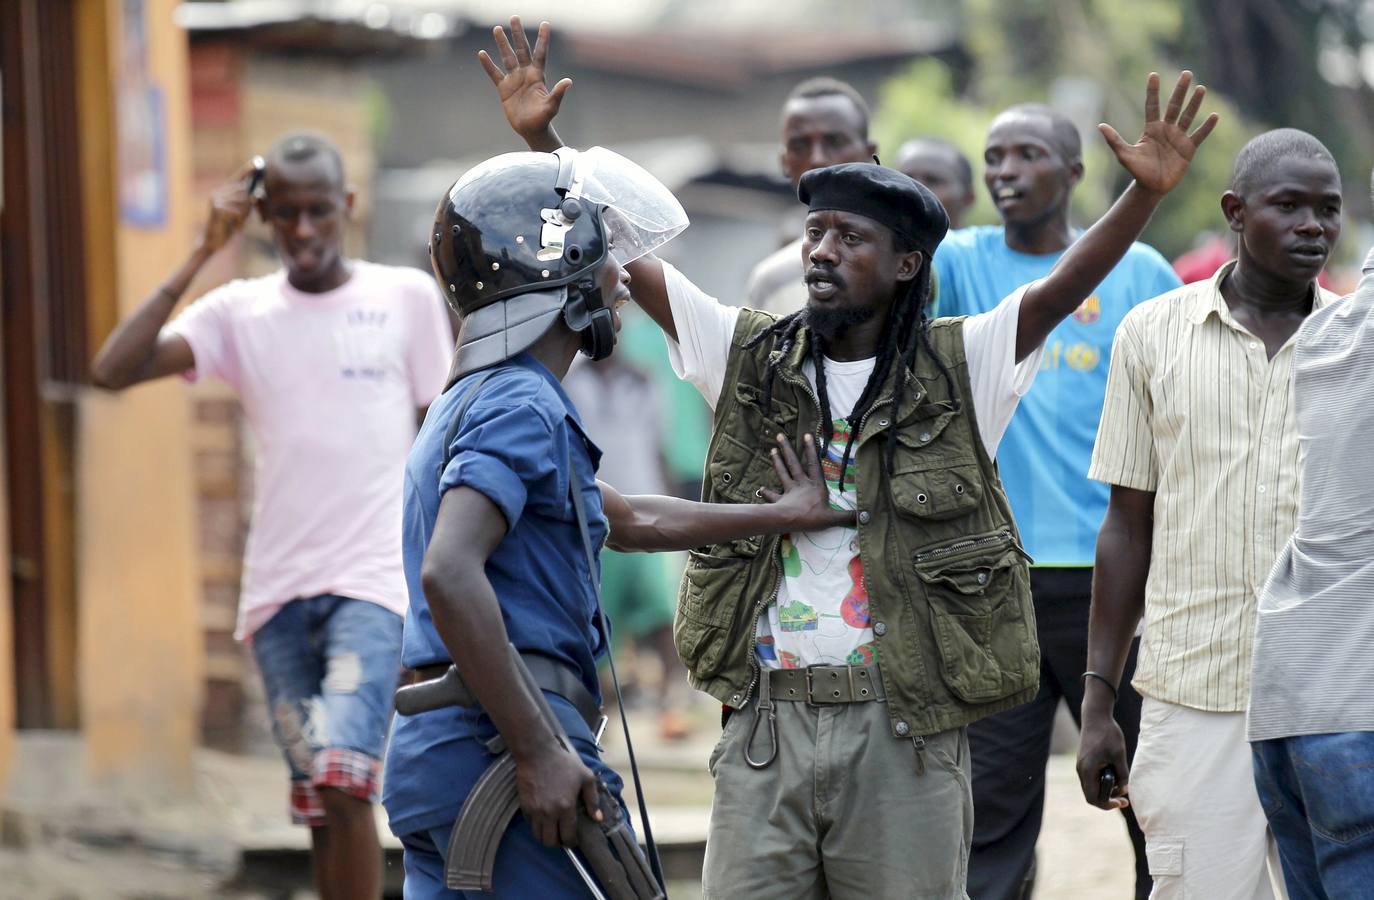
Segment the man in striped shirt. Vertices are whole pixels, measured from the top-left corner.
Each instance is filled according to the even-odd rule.
[[[1331,155],[1315,137],[1282,128],[1254,138],[1237,156],[1231,189],[1222,196],[1221,207],[1238,241],[1238,257],[1208,281],[1189,285],[1136,307],[1125,317],[1115,336],[1108,388],[1089,477],[1111,484],[1109,507],[1098,538],[1078,768],[1086,798],[1103,809],[1124,807],[1127,791],[1146,839],[1155,900],[1200,896],[1213,900],[1267,900],[1283,894],[1265,868],[1277,874],[1277,858],[1255,788],[1245,730],[1257,596],[1297,517],[1297,434],[1288,390],[1294,335],[1307,315],[1335,299],[1315,283],[1341,228],[1340,178]],[[1122,733],[1111,717],[1117,686],[1142,611],[1145,625],[1133,685],[1144,698],[1138,747],[1129,772]],[[1111,766],[1119,784],[1110,797],[1099,798],[1099,776]]]
[[[1314,313],[1299,331],[1293,352],[1292,378],[1299,447],[1300,488],[1298,525],[1279,557],[1259,601],[1248,728],[1253,751],[1256,786],[1276,839],[1291,898],[1320,899],[1365,896],[1374,882],[1374,778],[1370,777],[1374,748],[1374,538],[1374,479],[1366,473],[1374,432],[1374,300],[1374,255],[1372,251],[1364,263],[1364,276],[1356,292],[1341,303]]]

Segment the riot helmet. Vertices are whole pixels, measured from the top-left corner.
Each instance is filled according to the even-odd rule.
[[[671,239],[687,227],[687,216],[673,194],[638,165],[602,147],[580,152],[564,147],[553,153],[519,152],[494,157],[468,171],[450,188],[437,209],[430,241],[431,262],[446,298],[462,320],[458,338],[458,357],[451,378],[501,362],[530,346],[561,318],[570,329],[582,336],[582,352],[594,359],[606,358],[616,344],[612,310],[599,288],[598,275],[609,254],[623,266]]]

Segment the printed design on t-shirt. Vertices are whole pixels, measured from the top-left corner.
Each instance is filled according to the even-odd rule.
[[[1080,372],[1090,372],[1097,368],[1101,360],[1101,349],[1084,341],[1066,345],[1061,339],[1046,345],[1041,361],[1040,372],[1053,371],[1064,367]]]
[[[870,625],[869,600],[863,573],[862,558],[857,555],[850,560],[849,569],[852,585],[841,606],[841,617],[852,628],[865,628]]]
[[[800,575],[802,570],[802,564],[799,551],[791,539],[791,535],[784,535],[780,547],[783,573],[785,577],[796,577]]]
[[[392,374],[404,372],[404,353],[399,336],[391,326],[393,318],[386,309],[359,307],[347,311],[341,327],[337,327],[333,335],[341,374],[343,378],[382,381]]]
[[[841,526],[785,536],[779,550],[782,575],[777,598],[759,624],[756,646],[759,662],[786,668],[816,664],[841,665],[874,659],[869,600],[855,527]],[[857,500],[855,491],[857,466],[852,451],[842,492],[838,481],[840,462],[850,430],[844,418],[834,419],[831,438],[821,461],[833,508],[854,510]]]
[[[799,601],[795,601],[778,608],[778,614],[781,630],[785,632],[806,631],[813,631],[817,629],[819,620],[818,612],[813,608]]]
[[[823,476],[830,490],[832,508],[845,509],[853,508],[852,497],[849,503],[843,503],[843,493],[851,494],[855,491],[856,477],[856,467],[854,457],[854,447],[850,447],[850,457],[845,474],[845,484],[842,492],[839,484],[840,468],[845,448],[852,430],[844,418],[835,418],[833,422],[832,435],[821,462]]]
[[[846,664],[860,666],[867,665],[875,661],[878,655],[878,650],[876,642],[871,641],[859,646],[846,657]]]
[[[1083,324],[1095,324],[1101,316],[1101,302],[1099,297],[1095,294],[1086,299],[1072,314],[1073,321]]]

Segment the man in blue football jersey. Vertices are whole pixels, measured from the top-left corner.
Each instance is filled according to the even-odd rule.
[[[1136,243],[1080,308],[1050,332],[1035,388],[1024,397],[998,452],[999,467],[1023,540],[1034,559],[1032,586],[1042,658],[1041,688],[1033,701],[970,726],[975,824],[968,888],[972,900],[1017,900],[1029,896],[1034,879],[1034,851],[1043,811],[1045,773],[1055,712],[1062,696],[1077,720],[1081,704],[1095,539],[1109,499],[1105,487],[1086,478],[1105,392],[1113,335],[1120,320],[1134,305],[1179,286],[1179,280],[1163,257],[1152,248]],[[976,314],[987,311],[1018,286],[1046,276],[1079,233],[1070,223],[1070,196],[1083,175],[1080,133],[1064,115],[1042,104],[1025,104],[1008,108],[994,119],[986,140],[984,182],[1002,218],[1003,226],[977,226],[950,232],[934,256],[940,315]],[[1136,856],[1137,898],[1148,897],[1150,883],[1143,838],[1129,809],[1124,810]],[[1141,698],[1123,686],[1117,716],[1133,753]]]

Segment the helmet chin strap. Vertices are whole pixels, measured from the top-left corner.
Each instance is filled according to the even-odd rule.
[[[605,358],[613,351],[616,340],[613,313],[605,304],[601,289],[593,279],[584,279],[570,286],[568,301],[564,307],[564,320],[568,327],[581,335],[581,352],[596,362]]]

